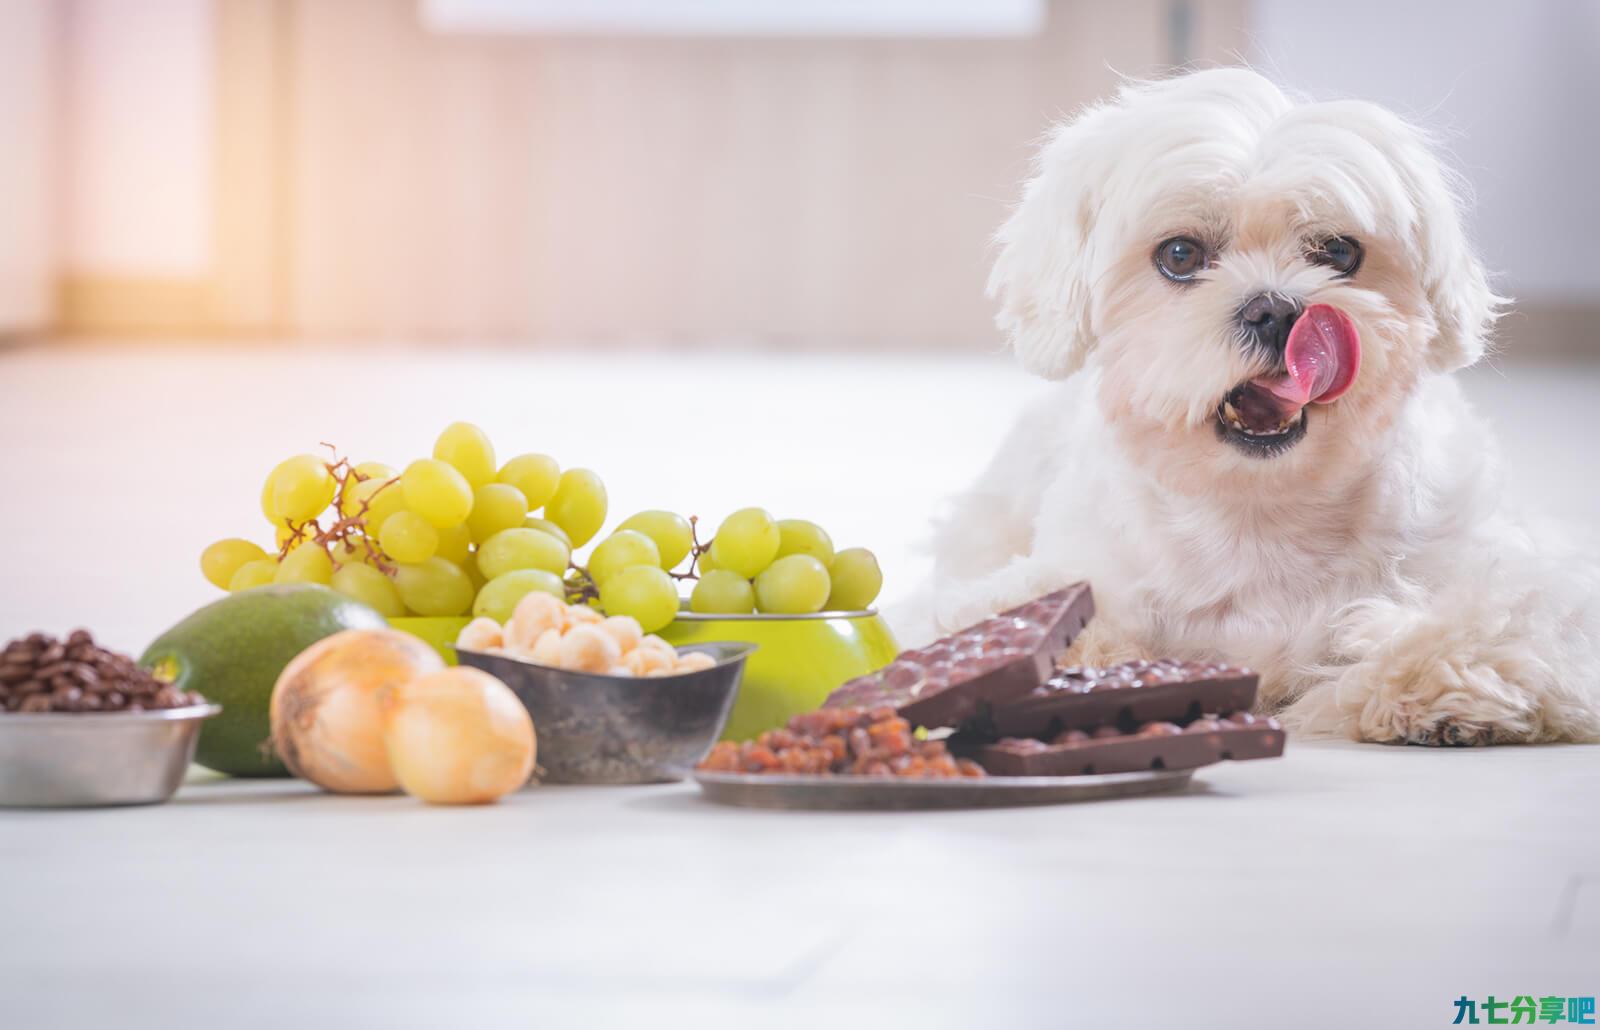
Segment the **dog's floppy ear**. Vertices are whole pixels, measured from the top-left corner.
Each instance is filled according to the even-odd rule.
[[[1422,283],[1439,327],[1426,355],[1429,367],[1438,372],[1448,372],[1471,365],[1484,355],[1493,326],[1510,299],[1496,295],[1463,227],[1464,186],[1440,160],[1431,141],[1421,130],[1402,124],[1394,157],[1417,215],[1412,234]]]
[[[1064,378],[1081,367],[1092,345],[1089,278],[1090,236],[1097,207],[1096,190],[1101,180],[1094,167],[1098,148],[1091,144],[1106,113],[1099,107],[1053,129],[1037,156],[1034,174],[1025,187],[1019,203],[995,236],[1000,249],[989,279],[988,293],[1000,302],[996,320],[1025,369],[1049,379]]]

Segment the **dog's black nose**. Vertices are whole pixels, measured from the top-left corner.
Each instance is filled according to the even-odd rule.
[[[1283,352],[1291,327],[1301,312],[1302,306],[1299,301],[1274,293],[1263,293],[1249,299],[1239,310],[1238,319],[1241,326],[1257,345],[1277,355]]]

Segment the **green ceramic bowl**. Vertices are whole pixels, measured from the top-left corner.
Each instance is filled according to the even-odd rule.
[[[885,622],[875,611],[826,612],[802,616],[776,615],[704,615],[685,611],[658,634],[676,646],[705,643],[748,642],[758,646],[749,657],[734,709],[723,732],[723,739],[744,740],[785,723],[791,716],[817,708],[830,692],[845,681],[871,672],[893,661],[899,649]],[[407,617],[388,620],[393,627],[419,637],[436,649],[449,665],[457,664],[452,644],[469,619],[462,617]]]
[[[744,677],[731,715],[724,729],[723,739],[743,740],[783,724],[793,715],[816,709],[832,690],[848,680],[879,669],[894,659],[899,649],[883,619],[874,611],[826,612],[802,616],[772,615],[707,615],[685,612],[658,634],[676,646],[697,643],[740,641],[759,645],[747,661]]]
[[[391,627],[418,637],[435,649],[449,666],[457,665],[455,650],[453,646],[461,631],[471,620],[466,617],[402,617],[387,619]]]

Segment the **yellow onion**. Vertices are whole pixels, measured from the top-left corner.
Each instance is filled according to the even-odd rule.
[[[408,793],[435,804],[485,804],[522,787],[531,776],[537,751],[534,723],[514,693],[498,678],[472,667],[454,667],[426,675],[385,692],[381,700],[384,717],[384,735],[390,765],[401,787]]]
[[[273,746],[291,772],[329,791],[339,793],[389,793],[399,786],[386,756],[379,693],[445,667],[437,652],[416,637],[389,629],[343,630],[310,646],[287,664],[273,688],[270,705]]]

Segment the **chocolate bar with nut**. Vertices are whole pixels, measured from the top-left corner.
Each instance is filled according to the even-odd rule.
[[[1225,760],[1247,760],[1282,756],[1286,735],[1275,719],[1237,712],[1222,716],[1202,716],[1183,725],[1168,721],[1151,721],[1130,732],[1111,724],[1088,730],[1077,728],[1063,731],[1049,740],[1009,737],[975,747],[971,754],[989,774],[1007,776],[1066,776],[1196,768]]]
[[[994,705],[1024,697],[1049,676],[1055,656],[1068,647],[1095,612],[1089,584],[1080,582],[1000,614],[925,647],[906,651],[882,670],[846,683],[826,698],[825,707],[873,708],[888,705],[912,724],[930,728],[956,726]]]
[[[1114,725],[1129,733],[1146,722],[1189,722],[1205,712],[1247,711],[1255,704],[1259,677],[1248,668],[1221,663],[1163,659],[1130,662],[1106,668],[1078,667],[1062,668],[1021,697],[994,703],[982,717],[981,731],[991,737],[1026,737],[1049,738],[1068,728]]]

